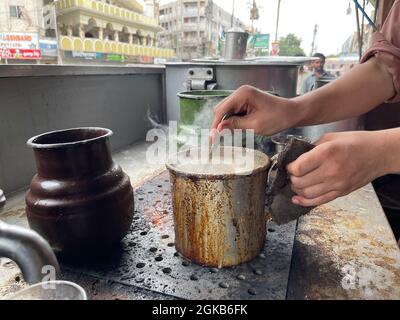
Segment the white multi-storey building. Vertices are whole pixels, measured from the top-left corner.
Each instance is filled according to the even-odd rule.
[[[33,32],[38,33],[43,32],[42,25],[42,9],[44,2],[43,0],[4,0],[0,2],[0,32]]]
[[[220,53],[220,40],[222,32],[232,28],[236,28],[247,29],[246,24],[231,15],[232,14],[218,6],[210,0],[178,0],[159,6],[159,22],[164,31],[158,32],[158,42],[160,47],[169,48],[174,49],[177,54],[181,59],[186,60],[207,56],[218,56]]]

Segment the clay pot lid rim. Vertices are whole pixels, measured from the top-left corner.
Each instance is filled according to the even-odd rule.
[[[48,149],[64,147],[69,146],[73,146],[86,143],[91,142],[109,137],[113,135],[113,131],[107,128],[99,127],[76,127],[72,128],[56,130],[43,133],[30,138],[27,142],[27,145],[35,149]],[[62,132],[74,131],[76,130],[91,130],[95,131],[97,130],[106,132],[105,133],[97,137],[92,138],[83,140],[79,140],[70,142],[58,143],[51,143],[47,144],[41,143],[35,143],[34,141],[44,136]]]

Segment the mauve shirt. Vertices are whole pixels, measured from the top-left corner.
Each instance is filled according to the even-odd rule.
[[[396,95],[387,102],[396,102],[400,101],[400,0],[396,0],[391,9],[380,31],[373,34],[373,44],[364,54],[360,62],[362,63],[374,56],[385,64],[392,77]]]

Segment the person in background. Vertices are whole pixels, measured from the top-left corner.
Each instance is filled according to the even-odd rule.
[[[296,94],[299,95],[301,94],[302,90],[302,86],[305,80],[306,79],[312,74],[307,67],[302,65],[303,66],[300,66],[298,73],[298,78],[297,83]]]
[[[326,57],[321,53],[316,53],[311,57],[317,58],[319,58],[318,59],[311,62],[309,66],[309,68],[312,72],[313,73],[309,76],[303,81],[301,89],[300,94],[303,95],[312,90],[314,89],[315,83],[318,78],[325,77],[332,77],[332,75],[325,71],[324,68]]]
[[[224,129],[254,129],[255,133],[269,136],[289,128],[327,123],[354,117],[364,114],[378,106],[383,102],[400,102],[400,0],[396,0],[381,30],[373,34],[373,44],[364,54],[359,64],[339,78],[320,88],[304,95],[289,99],[274,96],[250,86],[243,86],[216,106],[214,119],[211,128],[220,131]],[[317,145],[310,151],[303,154],[287,166],[291,179],[291,188],[296,194],[292,199],[292,203],[303,206],[318,206],[362,187],[379,177],[390,174],[400,173],[400,127],[391,129],[370,131],[339,132],[326,134],[313,144]],[[234,116],[223,120],[226,113],[245,113],[245,116]],[[393,233],[399,235],[400,231],[392,224]]]

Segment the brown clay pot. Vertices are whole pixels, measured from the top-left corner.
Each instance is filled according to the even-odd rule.
[[[56,253],[70,254],[75,255],[104,252],[122,239],[126,234],[131,224],[134,210],[133,190],[131,186],[129,177],[122,171],[121,167],[113,162],[110,151],[109,138],[112,134],[112,130],[101,128],[88,127],[55,131],[42,134],[28,140],[27,144],[33,148],[37,167],[37,173],[33,178],[29,190],[26,195],[26,211],[30,227],[42,235],[50,244]]]

